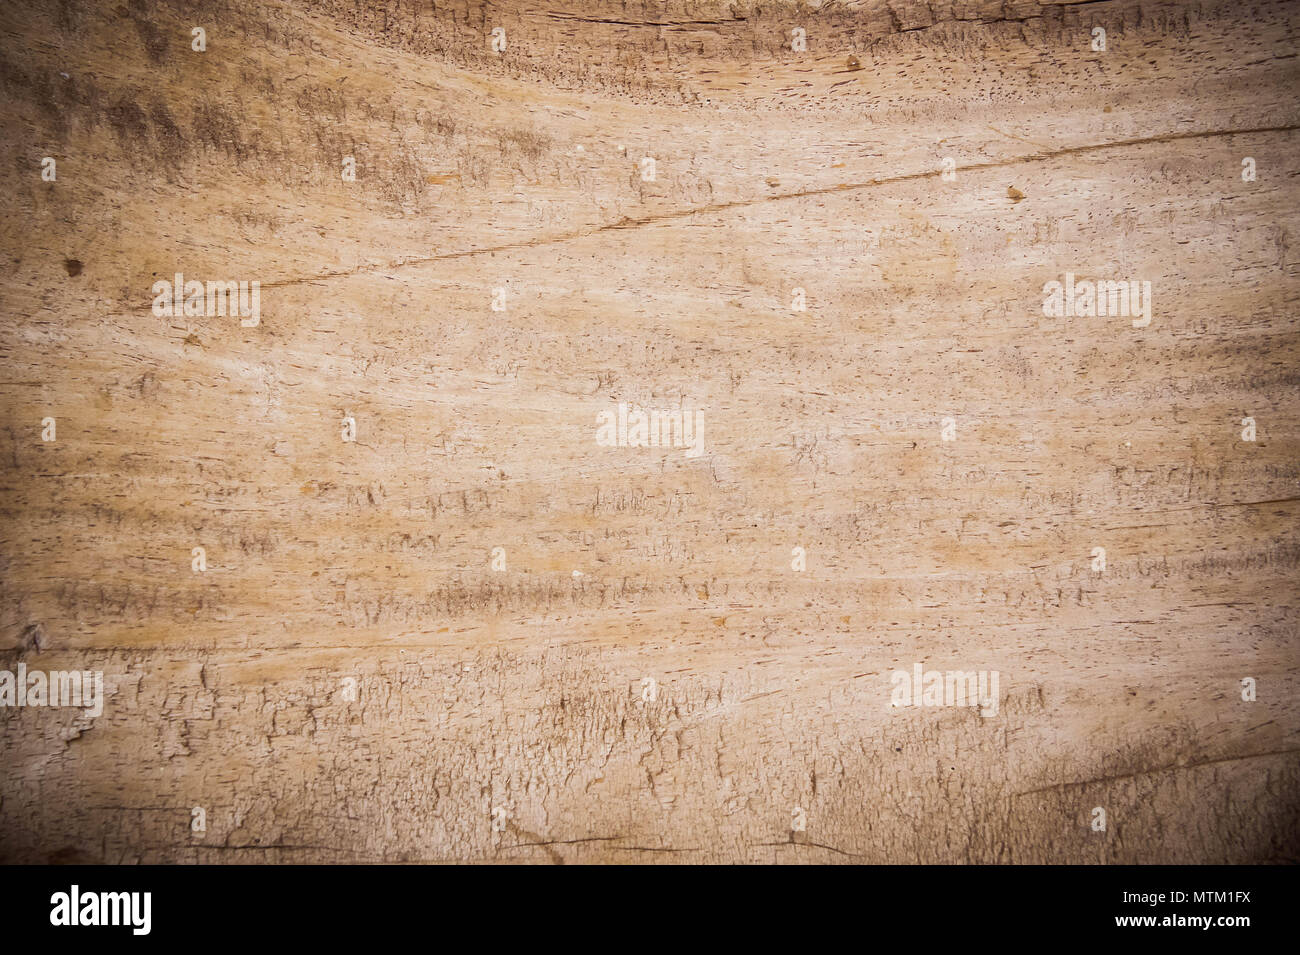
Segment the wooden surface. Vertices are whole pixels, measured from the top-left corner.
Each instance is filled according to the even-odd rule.
[[[1299,566],[1300,4],[1140,2],[510,3],[44,1],[0,7],[0,143],[4,167],[0,363],[0,668],[102,669],[108,696],[98,719],[69,709],[0,708],[0,858],[12,862],[1278,862],[1300,858]],[[193,279],[261,281],[261,323],[153,315],[151,284],[178,271]],[[914,666],[999,672],[999,711],[891,707],[890,673]],[[619,404],[701,411],[704,451],[598,446],[596,415]],[[1152,282],[1152,321],[1043,315],[1043,284],[1074,276]]]

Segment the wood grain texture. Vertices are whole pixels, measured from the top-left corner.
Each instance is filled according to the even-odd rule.
[[[612,2],[52,0],[0,7],[0,145],[4,166],[0,359],[0,668],[103,670],[108,695],[101,717],[57,708],[0,708],[0,860],[111,862],[1280,862],[1299,858],[1300,278],[1300,5],[1281,2]],[[891,707],[891,672],[915,665],[1000,672],[999,711]],[[1043,315],[1043,285],[1066,274],[1152,282],[1152,321]],[[598,446],[596,415],[619,404],[701,411],[703,451]],[[261,282],[261,320],[155,316],[150,285],[179,271],[189,278]]]

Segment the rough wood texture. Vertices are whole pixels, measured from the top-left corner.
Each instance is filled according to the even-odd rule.
[[[1001,862],[1262,862],[1300,857],[1298,661],[1300,69],[1297,4],[872,0],[834,4],[515,2],[49,0],[0,6],[0,126],[4,167],[0,668],[103,670],[107,697],[99,718],[66,708],[0,708],[0,858],[10,861]],[[596,415],[621,403],[701,411],[704,451],[598,446]],[[1152,319],[1044,316],[1044,285],[1067,274],[1152,282]],[[190,279],[261,282],[261,319],[155,316],[151,284],[180,270]],[[891,672],[914,666],[1000,673],[1000,708],[891,707]]]

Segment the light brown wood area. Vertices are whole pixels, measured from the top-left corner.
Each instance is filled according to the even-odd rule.
[[[1297,575],[1300,564],[1300,4],[1219,2],[556,2],[39,0],[0,6],[0,139],[4,169],[0,352],[0,670],[103,671],[102,714],[72,707],[0,706],[0,860],[47,862],[1283,862],[1300,858],[1300,732]],[[1045,314],[1045,285],[1072,280],[1150,282],[1150,317]],[[154,282],[260,282],[258,325],[229,314],[156,315]],[[893,673],[997,673],[995,706],[895,706]],[[598,417],[624,404],[695,420],[694,447],[604,447]]]

